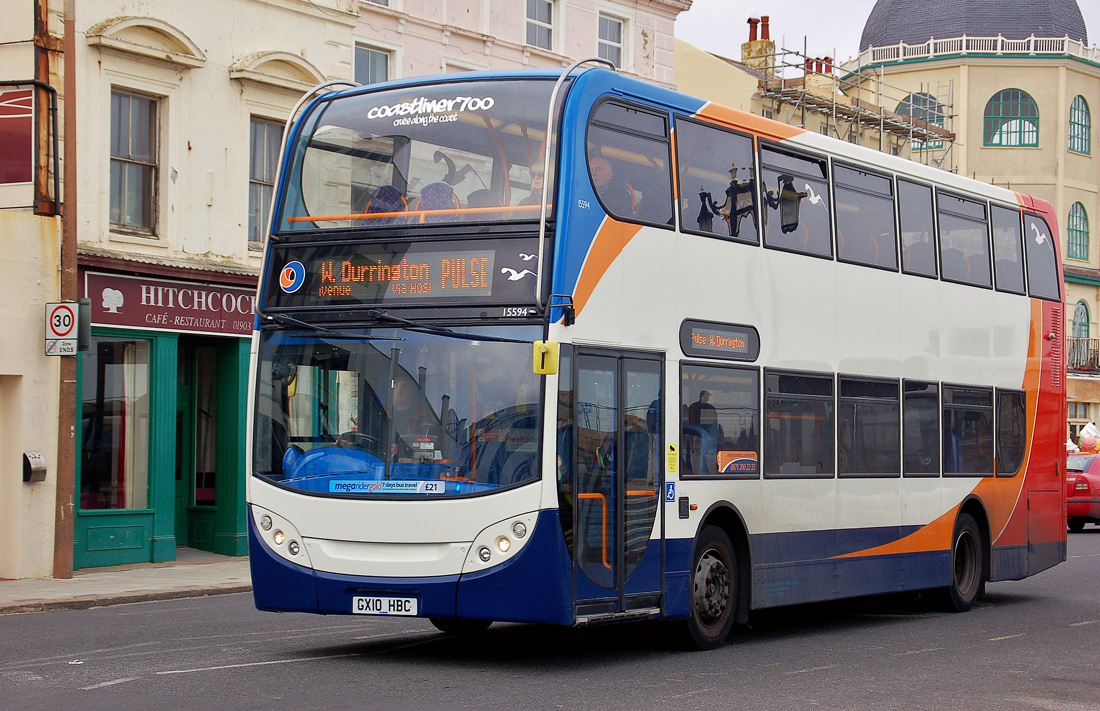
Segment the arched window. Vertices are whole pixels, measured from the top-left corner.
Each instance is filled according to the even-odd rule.
[[[1078,153],[1088,155],[1091,151],[1091,121],[1088,103],[1083,96],[1079,95],[1073,99],[1070,109],[1069,130],[1069,150]]]
[[[1068,257],[1074,259],[1087,260],[1089,256],[1089,232],[1087,212],[1081,202],[1075,202],[1070,208],[1067,227],[1068,237]]]
[[[926,93],[915,93],[910,95],[898,104],[895,113],[904,116],[909,116],[934,126],[943,127],[945,124],[943,107],[934,97]],[[943,140],[935,141],[924,141],[915,138],[912,143],[912,150],[929,150],[943,148]]]
[[[1039,145],[1039,114],[1037,105],[1030,95],[1020,89],[1004,89],[992,96],[986,105],[984,115],[984,146],[1036,147]]]
[[[1072,325],[1072,337],[1077,338],[1088,338],[1090,329],[1089,320],[1089,310],[1085,300],[1079,300],[1075,307]]]

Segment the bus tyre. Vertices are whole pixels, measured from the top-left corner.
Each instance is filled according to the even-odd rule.
[[[717,648],[723,645],[732,626],[736,611],[738,578],[736,563],[730,539],[723,530],[715,526],[704,526],[697,539],[692,569],[690,607],[687,623],[687,629],[692,643],[700,649],[708,650]]]
[[[947,589],[947,606],[950,611],[967,612],[984,591],[984,582],[982,578],[983,565],[982,540],[976,520],[969,514],[964,513],[959,515],[955,525],[952,540],[951,570],[952,574],[951,583]]]
[[[1067,523],[1069,531],[1074,532],[1079,532],[1083,530],[1086,522],[1084,519],[1078,518],[1070,518]]]
[[[459,619],[453,618],[429,618],[430,623],[445,634],[453,636],[467,636],[477,634],[483,632],[489,628],[493,621],[487,620]]]

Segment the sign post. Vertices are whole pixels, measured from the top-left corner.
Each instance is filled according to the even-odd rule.
[[[77,355],[78,314],[78,306],[76,302],[56,302],[46,304],[46,320],[45,355],[50,356]]]

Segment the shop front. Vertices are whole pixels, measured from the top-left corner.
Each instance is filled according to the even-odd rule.
[[[179,545],[226,555],[245,555],[247,548],[244,507],[246,408],[249,346],[253,320],[254,287],[87,270],[80,274],[84,294],[91,302],[91,347],[79,355],[78,376],[77,508],[74,524],[74,568],[174,560]]]

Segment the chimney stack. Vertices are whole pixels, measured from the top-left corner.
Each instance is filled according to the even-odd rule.
[[[761,22],[761,40],[770,40],[769,20],[769,16],[761,16],[760,20]]]
[[[757,41],[757,26],[760,21],[758,18],[748,18],[749,30],[749,37],[748,41],[753,42]]]
[[[768,19],[766,16],[760,18],[750,17],[747,21],[749,25],[749,40],[741,45],[741,52],[742,62],[747,66],[771,75],[775,72],[774,56],[775,48],[774,42],[769,39]],[[762,31],[758,39],[758,29]]]

